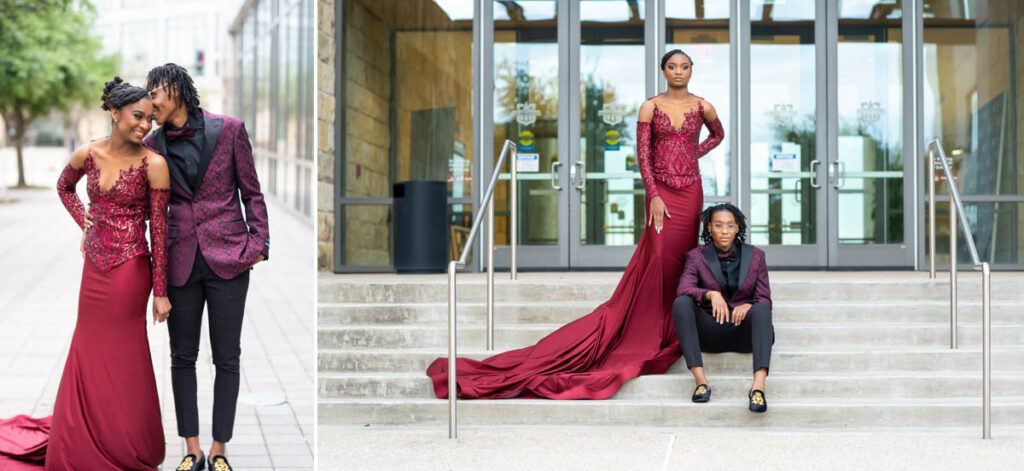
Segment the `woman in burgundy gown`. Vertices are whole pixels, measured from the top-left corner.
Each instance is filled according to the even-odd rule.
[[[104,87],[103,110],[110,110],[113,123],[110,137],[76,149],[58,181],[58,192],[65,207],[83,231],[81,250],[85,259],[81,283],[77,321],[51,417],[37,419],[21,416],[0,422],[0,468],[29,467],[28,461],[40,462],[45,457],[46,470],[153,470],[164,461],[165,447],[158,396],[146,330],[146,307],[151,289],[154,296],[154,321],[165,321],[171,307],[166,295],[166,260],[165,241],[169,175],[165,159],[140,144],[150,129],[153,106],[146,91],[115,78]],[[90,203],[87,213],[76,192],[76,184],[85,175]],[[152,251],[147,246],[145,232],[148,218]]]
[[[556,399],[603,399],[613,396],[624,382],[639,375],[663,373],[681,356],[672,321],[671,312],[686,253],[697,246],[699,215],[703,205],[703,193],[697,160],[719,144],[724,136],[724,130],[712,105],[687,90],[693,67],[691,59],[680,50],[672,50],[661,59],[661,70],[668,83],[668,91],[645,102],[640,108],[636,133],[638,158],[648,208],[647,227],[611,298],[591,313],[558,329],[532,346],[499,354],[482,361],[457,358],[457,381],[459,398],[482,398],[542,397]],[[443,399],[448,396],[447,358],[438,358],[426,371],[432,379],[436,396]],[[703,142],[698,142],[702,126],[708,126],[711,135]]]

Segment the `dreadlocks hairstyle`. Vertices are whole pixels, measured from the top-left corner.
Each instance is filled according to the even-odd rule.
[[[746,243],[746,238],[747,226],[744,214],[734,205],[728,203],[724,203],[709,207],[702,212],[700,217],[701,221],[701,239],[706,244],[710,244],[714,241],[708,228],[715,213],[722,211],[727,211],[732,213],[738,227],[736,237],[741,243]]]
[[[680,54],[686,57],[690,62],[693,66],[693,61],[691,57],[680,49],[673,49],[664,54],[660,62],[660,68],[664,71],[667,65],[668,60],[673,56],[677,54]]]
[[[133,104],[144,98],[150,98],[149,92],[143,88],[131,85],[123,80],[118,76],[115,76],[113,80],[106,82],[101,97],[102,103],[101,108],[105,111],[122,108],[123,106]]]
[[[188,115],[201,116],[199,96],[192,79],[185,68],[173,63],[168,63],[162,66],[158,66],[149,71],[147,78],[147,87],[151,90],[161,86],[169,95],[172,88],[176,93],[176,100],[179,105],[185,105]]]

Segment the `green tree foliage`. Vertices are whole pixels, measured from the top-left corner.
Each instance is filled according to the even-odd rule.
[[[114,75],[116,58],[102,55],[101,39],[91,32],[96,13],[88,3],[70,0],[0,0],[0,52],[0,111],[17,150],[18,170],[18,186],[25,186],[23,151],[33,121],[55,110],[68,112],[75,104],[97,103],[104,83]]]

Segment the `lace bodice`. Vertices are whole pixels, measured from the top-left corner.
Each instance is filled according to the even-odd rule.
[[[656,181],[675,189],[681,189],[700,181],[700,175],[697,160],[722,142],[724,138],[724,130],[719,118],[708,121],[704,115],[703,99],[698,98],[698,107],[684,114],[684,121],[677,127],[673,125],[669,116],[658,108],[656,104],[651,122],[637,122],[637,133],[638,162],[648,199],[659,196]],[[707,126],[710,132],[709,137],[703,142],[698,143],[701,126]]]
[[[157,189],[149,187],[147,157],[137,166],[122,170],[110,188],[105,189],[100,186],[100,171],[89,149],[83,168],[77,169],[68,164],[59,178],[57,187],[61,200],[77,224],[84,229],[84,207],[76,192],[76,185],[83,175],[87,175],[87,191],[90,201],[89,211],[94,225],[86,231],[84,243],[85,255],[101,270],[107,271],[135,257],[152,255],[152,279],[154,296],[166,296],[166,220],[169,189]],[[153,252],[149,250],[144,234],[146,219],[150,220],[150,235],[153,245]]]

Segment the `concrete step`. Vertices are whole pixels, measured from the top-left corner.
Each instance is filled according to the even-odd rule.
[[[856,400],[863,397],[879,398],[962,398],[981,397],[981,371],[970,372],[853,372],[828,374],[780,373],[773,372],[768,383],[768,391],[771,398],[783,400],[828,399]],[[321,373],[318,377],[320,398],[435,398],[431,379],[424,373]],[[676,400],[689,398],[695,386],[692,375],[685,373],[640,376],[626,382],[613,398],[635,400]],[[751,375],[747,374],[708,374],[714,397],[745,397],[751,386]],[[1024,389],[1024,377],[1017,372],[1001,372],[993,375],[993,396],[1009,396],[1021,394]]]
[[[937,322],[948,322],[950,317],[948,300],[916,302],[902,300],[886,302],[829,303],[798,301],[772,303],[774,322],[838,322],[885,323],[908,322],[914,323]],[[332,326],[358,324],[447,324],[448,306],[446,302],[403,303],[321,303],[318,307],[318,322],[320,326]],[[575,301],[555,302],[495,302],[495,322],[528,324],[533,323],[565,324],[592,312],[600,303]],[[486,321],[486,304],[481,302],[459,303],[457,315],[460,325],[483,325]],[[992,317],[993,321],[1024,323],[1024,310],[1019,302],[993,302]],[[958,319],[967,322],[981,322],[981,304],[961,302],[958,307]]]
[[[773,374],[787,372],[825,373],[877,371],[960,371],[981,372],[981,353],[979,349],[936,347],[934,348],[904,349],[879,348],[873,349],[850,348],[843,350],[789,350],[774,348],[772,356]],[[382,372],[423,374],[430,363],[441,357],[447,357],[447,348],[422,349],[401,348],[397,349],[319,349],[317,370],[321,373],[365,373]],[[709,374],[748,373],[752,367],[751,355],[738,353],[703,353],[703,362]],[[993,371],[1018,371],[1024,376],[1024,349],[1017,348],[992,349]],[[482,360],[499,352],[460,349],[459,356]],[[669,369],[669,373],[686,373],[685,363],[681,359]]]
[[[775,327],[776,339],[775,346],[783,349],[845,346],[858,349],[893,346],[916,347],[949,345],[949,325],[933,324],[885,324],[877,323],[865,325],[810,323],[777,323]],[[447,328],[441,326],[393,325],[349,325],[318,328],[318,345],[320,349],[383,348],[447,348],[448,336]],[[500,351],[531,345],[563,325],[546,324],[498,324],[495,328],[495,348]],[[1005,347],[1024,344],[1024,324],[995,324],[992,329],[993,346]],[[458,342],[463,348],[478,349],[485,347],[485,328],[477,326],[458,329]],[[978,324],[962,323],[959,330],[960,347],[980,346],[980,328]]]
[[[463,425],[558,425],[708,427],[851,429],[965,427],[981,427],[982,410],[980,390],[975,398],[910,399],[874,399],[867,397],[855,399],[789,400],[767,397],[769,409],[764,415],[748,412],[746,395],[715,395],[710,403],[694,404],[687,397],[674,400],[638,400],[616,399],[593,401],[566,401],[521,399],[499,400],[465,400],[458,403],[459,423]],[[369,426],[422,425],[446,427],[448,422],[448,401],[441,399],[346,399],[321,399],[318,406],[318,423],[324,425],[365,425]],[[1024,425],[1024,396],[993,398],[992,411],[992,427]]]
[[[773,278],[771,284],[773,300],[780,302],[799,301],[844,301],[869,299],[875,301],[944,300],[949,298],[948,279],[928,280],[925,274],[914,273],[875,279],[822,272],[818,276],[789,279],[785,277]],[[371,278],[365,279],[322,277],[318,284],[319,303],[343,303],[446,302],[448,293],[446,277],[410,278],[396,276],[391,278]],[[596,304],[609,299],[622,274],[582,274],[576,279],[569,273],[545,276],[541,274],[515,281],[500,279],[495,282],[495,301],[584,301]],[[1024,278],[997,276],[992,281],[993,301],[1024,300]],[[458,281],[457,295],[460,302],[485,301],[485,280],[479,276],[466,276]],[[958,295],[963,302],[976,302],[980,300],[980,275],[965,272],[959,283]]]

